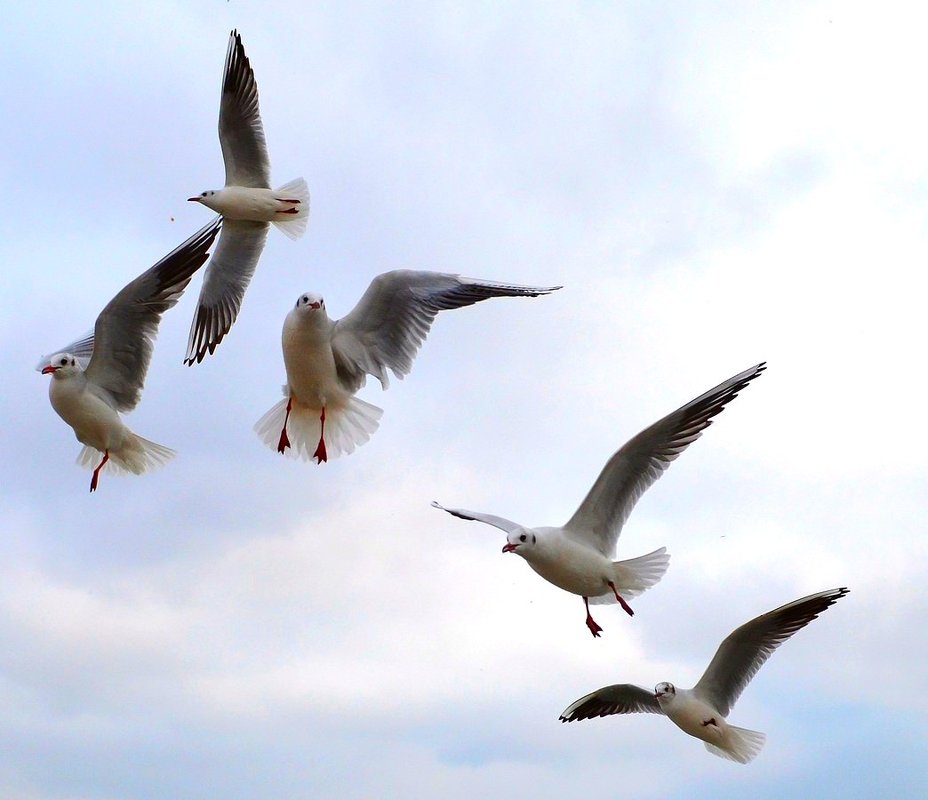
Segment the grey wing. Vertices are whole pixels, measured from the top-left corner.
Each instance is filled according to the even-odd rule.
[[[617,714],[644,713],[663,713],[653,691],[631,684],[617,684],[601,688],[575,701],[562,712],[559,718],[563,723]]]
[[[237,186],[257,188],[270,188],[270,169],[266,143],[260,113],[257,87],[252,68],[244,50],[239,32],[233,30],[230,35],[224,71],[218,130],[226,175],[226,186]]]
[[[777,647],[850,591],[843,587],[817,593],[792,602],[764,614],[737,628],[721,644],[705,672],[693,689],[696,694],[718,710],[721,715],[726,716],[748,683]]]
[[[457,275],[425,271],[396,270],[382,274],[375,278],[355,308],[335,325],[332,344],[338,371],[344,385],[353,392],[363,385],[367,374],[374,375],[385,389],[389,384],[388,367],[399,379],[409,373],[416,354],[439,311],[463,307],[494,297],[538,296],[549,293],[561,287],[531,287],[465,278]]]
[[[221,227],[221,218],[217,217],[163,258],[156,264],[126,286],[110,301],[97,318],[94,330],[93,353],[85,373],[88,379],[111,394],[119,411],[130,411],[139,401],[161,315],[177,302],[194,273],[207,260],[209,249]]]
[[[76,357],[83,368],[86,368],[93,352],[94,340],[94,333],[91,331],[83,337],[42,357],[36,367],[36,371],[41,371],[49,362],[51,356],[60,353],[67,353]]]
[[[612,557],[621,529],[639,498],[663,473],[676,458],[711,424],[712,420],[745,386],[765,369],[765,363],[761,363],[734,376],[673,412],[638,434],[617,451],[607,463],[584,500],[564,528],[566,534],[576,540],[595,547],[607,557]]]
[[[202,361],[208,351],[211,355],[234,323],[240,309],[245,291],[249,285],[264,246],[270,223],[236,220],[224,220],[222,233],[215,252],[206,270],[189,336],[187,352],[184,361],[188,366]]]
[[[431,506],[444,511],[458,518],[471,521],[479,521],[500,529],[508,533],[520,530],[523,527],[507,519],[492,515],[479,512],[473,512],[461,509],[453,509],[447,508],[439,504],[435,501],[432,501]]]

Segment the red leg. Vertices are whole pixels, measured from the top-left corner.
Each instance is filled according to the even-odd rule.
[[[594,638],[598,638],[602,629],[593,619],[590,613],[588,598],[584,595],[583,600],[585,604],[587,613],[586,620],[586,625],[590,630]]]
[[[94,470],[92,476],[90,488],[90,492],[94,492],[97,488],[99,474],[102,469],[109,459],[108,450],[105,450],[103,458],[98,466]]]
[[[278,453],[283,454],[287,448],[291,446],[286,430],[292,406],[292,397],[288,399],[285,419],[283,427],[277,449]]]
[[[612,590],[618,602],[628,615],[633,616],[634,612],[624,599],[619,595],[613,582],[609,580],[608,585]]]
[[[324,437],[325,419],[325,407],[323,407],[320,415],[321,425],[320,439],[313,457],[317,459],[317,465],[327,461],[327,455]]]

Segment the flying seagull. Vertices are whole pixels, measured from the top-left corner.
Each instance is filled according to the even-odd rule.
[[[42,359],[36,369],[53,377],[48,388],[51,405],[59,416],[72,427],[83,446],[76,463],[93,469],[90,491],[96,491],[100,472],[107,463],[112,471],[138,474],[163,463],[173,456],[173,450],[138,436],[123,424],[119,412],[131,411],[139,402],[161,316],[177,302],[195,272],[207,259],[209,249],[220,229],[222,219],[218,217],[121,290],[105,307],[96,319],[93,333]]]
[[[354,310],[336,322],[328,316],[322,296],[311,293],[302,294],[284,320],[281,342],[288,382],[282,387],[286,398],[275,405],[254,425],[257,433],[267,445],[288,456],[322,463],[365,443],[376,429],[383,410],[354,396],[365,383],[368,373],[378,379],[385,391],[389,386],[388,369],[401,379],[410,371],[416,354],[439,311],[467,306],[494,297],[542,296],[562,287],[533,287],[465,278],[457,275],[425,271],[396,270],[376,276]]]
[[[578,509],[566,524],[560,527],[529,528],[495,515],[443,507],[434,501],[432,505],[462,519],[479,521],[503,530],[508,535],[503,553],[515,553],[524,558],[535,572],[561,589],[582,596],[586,609],[586,624],[594,637],[598,637],[602,629],[590,615],[589,604],[619,603],[630,616],[634,613],[627,602],[659,581],[668,567],[669,557],[664,547],[634,559],[613,562],[617,541],[623,526],[638,499],[690,443],[696,440],[716,415],[765,369],[764,362],[738,374],[698,397],[636,435],[611,457]]]
[[[703,741],[710,753],[741,763],[748,763],[758,754],[765,742],[765,734],[727,724],[726,717],[748,683],[777,647],[850,591],[846,587],[820,592],[794,601],[764,614],[737,628],[722,642],[704,674],[692,689],[681,689],[668,682],[658,683],[653,692],[632,684],[618,684],[604,687],[575,701],[559,716],[562,723],[616,714],[645,713],[664,714],[683,731]]]
[[[270,189],[270,168],[262,122],[260,116],[257,88],[253,72],[238,33],[232,30],[225,63],[219,119],[219,137],[225,168],[225,188],[217,190],[208,190],[188,200],[200,203],[223,216],[224,224],[218,246],[206,271],[190,333],[185,363],[189,365],[202,361],[208,351],[211,355],[234,322],[264,246],[270,222],[291,238],[297,238],[305,232],[309,211],[309,191],[304,179],[298,178],[275,190]]]

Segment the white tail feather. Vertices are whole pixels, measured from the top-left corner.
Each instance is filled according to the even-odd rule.
[[[285,219],[275,219],[274,224],[287,236],[292,239],[296,239],[302,236],[307,227],[310,208],[310,197],[308,187],[304,179],[300,177],[291,181],[275,190],[275,196],[281,199],[290,199],[299,201],[296,214],[287,214]]]
[[[345,407],[326,407],[325,432],[326,455],[330,459],[353,452],[355,448],[365,443],[376,430],[383,412],[380,408],[357,398],[351,398]],[[320,409],[304,406],[293,400],[286,432],[291,446],[283,452],[288,457],[311,461],[319,442],[321,431]],[[286,416],[287,398],[275,405],[255,423],[254,429],[265,444],[273,449],[277,449]]]
[[[617,590],[624,599],[634,598],[658,582],[664,575],[669,565],[670,557],[664,546],[654,551],[636,558],[621,561],[613,562],[613,580]],[[611,592],[598,596],[589,598],[590,603],[599,605],[616,603],[615,595]]]
[[[123,445],[117,450],[113,449],[109,450],[109,458],[101,471],[115,475],[140,474],[164,464],[175,456],[175,451],[131,433]],[[84,446],[79,453],[77,460],[78,465],[94,471],[104,457],[104,453],[90,446]]]
[[[705,746],[707,750],[717,756],[744,764],[753,760],[764,746],[766,737],[764,733],[729,725],[725,733],[725,746],[721,747],[705,742]]]

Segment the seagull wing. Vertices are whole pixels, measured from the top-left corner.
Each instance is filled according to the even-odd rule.
[[[222,233],[215,252],[206,271],[189,337],[185,363],[191,365],[202,361],[208,351],[211,355],[234,323],[241,306],[244,294],[251,280],[266,240],[269,223],[238,220],[224,220]]]
[[[335,325],[332,341],[337,370],[344,386],[350,391],[355,391],[363,385],[367,374],[376,376],[385,390],[389,383],[387,368],[400,378],[409,373],[416,354],[439,311],[467,306],[493,297],[510,296],[536,296],[549,293],[560,287],[532,287],[470,279],[456,275],[425,271],[396,270],[382,274],[375,278],[355,308]]]
[[[461,509],[451,509],[442,506],[435,501],[432,501],[431,506],[438,509],[443,510],[452,515],[461,519],[473,521],[479,521],[497,528],[509,533],[521,530],[521,526],[504,518],[479,512],[473,512]]]
[[[608,557],[612,557],[621,529],[639,498],[659,478],[672,462],[710,425],[712,420],[745,386],[765,369],[765,364],[761,363],[738,374],[693,400],[636,435],[615,453],[607,463],[586,497],[564,528],[565,534],[576,541],[592,546]]]
[[[777,647],[810,622],[848,592],[848,588],[838,588],[817,593],[792,602],[764,614],[737,628],[721,644],[702,677],[692,691],[716,709],[722,716],[726,716],[748,683]]]
[[[653,691],[631,684],[617,684],[601,688],[575,701],[562,712],[559,718],[563,723],[617,714],[646,713],[663,713]]]
[[[226,174],[225,185],[258,188],[270,188],[270,169],[266,143],[260,113],[257,87],[253,71],[244,50],[239,32],[233,30],[230,35],[224,71],[218,130]]]
[[[112,396],[118,411],[130,411],[139,401],[161,315],[177,302],[194,273],[207,260],[209,249],[220,229],[221,219],[217,217],[153,266],[122,289],[106,306],[96,319],[93,337],[93,353],[85,372],[87,379],[105,390]]]

